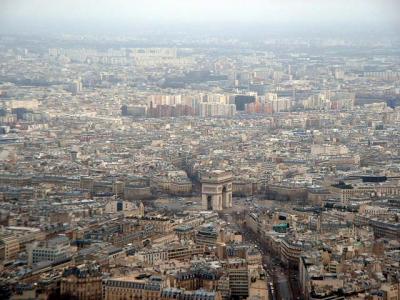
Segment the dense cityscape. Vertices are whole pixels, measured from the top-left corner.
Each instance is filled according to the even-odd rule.
[[[204,34],[195,37],[182,34],[167,36],[146,34],[134,36],[102,36],[86,34],[31,35],[17,34],[0,34],[0,299],[211,300],[246,299],[250,300],[339,299],[400,300],[400,38],[396,37],[287,37],[275,36],[258,39]]]

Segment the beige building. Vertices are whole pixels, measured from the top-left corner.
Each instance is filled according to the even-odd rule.
[[[163,287],[163,282],[161,278],[157,277],[151,277],[147,279],[143,278],[139,275],[135,276],[133,275],[115,279],[109,279],[103,282],[103,300],[137,299],[135,300],[160,300],[160,293]]]
[[[144,216],[144,206],[142,202],[140,202],[138,206],[134,203],[129,201],[115,200],[111,200],[106,204],[104,209],[105,213],[109,213],[111,214],[120,212],[124,214],[124,216],[128,217],[132,217],[136,216],[140,217]]]
[[[169,233],[173,231],[175,227],[175,222],[170,222],[173,221],[169,218],[157,217],[150,217],[144,216],[146,217],[141,217],[139,220],[139,224],[142,225],[150,225],[154,226],[156,232],[159,233]]]
[[[203,290],[190,291],[186,291],[181,289],[170,288],[166,288],[161,292],[160,296],[160,300],[167,300],[171,299],[184,300],[221,300],[221,293],[219,292],[211,292]]]
[[[396,283],[391,283],[393,284],[387,283],[386,282],[383,286],[382,284],[381,290],[383,293],[383,300],[400,300],[400,283],[398,282]]]
[[[186,178],[179,177],[175,177],[169,176],[171,177],[161,177],[153,179],[152,184],[152,186],[167,193],[174,195],[184,195],[191,194],[192,192],[192,182]]]
[[[6,262],[17,258],[17,256],[20,251],[20,242],[18,237],[14,234],[4,233],[5,234],[0,234],[0,261]]]
[[[139,259],[149,264],[154,264],[161,261],[165,261],[173,259],[181,260],[190,259],[194,256],[199,255],[204,255],[205,247],[201,245],[175,245],[170,247],[161,249],[156,249],[143,252],[138,254]]]
[[[281,242],[281,256],[283,261],[288,265],[295,266],[297,267],[299,263],[299,259],[301,254],[303,250],[300,243],[297,243],[288,239],[282,239]]]
[[[92,268],[82,265],[80,266],[74,267],[64,270],[62,278],[60,284],[60,294],[71,297],[75,297],[81,300],[93,300],[102,299],[102,276],[101,272],[97,269]]]
[[[1,102],[3,107],[11,109],[22,108],[30,109],[34,110],[38,109],[39,105],[39,101],[35,99],[30,100],[20,99],[16,99],[12,100],[6,100]]]

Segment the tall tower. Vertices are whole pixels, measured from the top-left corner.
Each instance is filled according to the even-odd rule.
[[[228,208],[232,207],[232,173],[219,170],[216,170],[205,174],[201,177],[202,189],[202,206],[204,210],[210,210],[219,211]]]

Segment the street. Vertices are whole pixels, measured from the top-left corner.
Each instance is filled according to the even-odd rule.
[[[261,252],[263,257],[263,266],[267,273],[267,282],[269,291],[270,299],[287,300],[297,299],[299,294],[298,293],[294,298],[292,290],[290,285],[288,272],[281,267],[279,263],[279,259],[272,256],[265,244],[261,242],[259,237],[249,229],[245,227],[242,223],[238,223],[237,218],[233,218],[240,227],[242,231],[242,235],[244,240],[257,246]]]

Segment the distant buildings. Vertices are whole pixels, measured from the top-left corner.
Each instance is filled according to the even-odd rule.
[[[395,40],[341,39],[268,38],[257,41],[205,36],[153,37],[147,32],[139,38],[61,35],[57,37],[25,38],[9,35],[0,38],[0,298],[11,294],[13,299],[46,299],[50,298],[160,300],[228,300],[232,299],[265,300],[278,298],[395,300],[399,298],[400,126],[400,104],[398,44]],[[156,48],[154,43],[166,45]]]
[[[278,98],[278,95],[273,93],[269,93],[264,96],[258,96],[255,102],[246,104],[245,108],[246,112],[251,114],[256,113],[273,114],[271,113],[285,112],[290,111],[292,104],[291,105],[292,100],[289,98]]]

